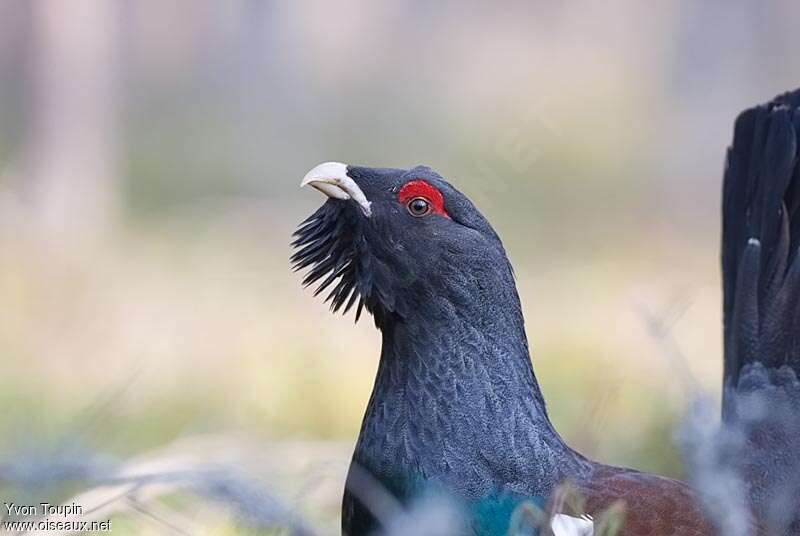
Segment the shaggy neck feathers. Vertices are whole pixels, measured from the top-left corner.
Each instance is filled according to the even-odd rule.
[[[395,482],[406,477],[417,477],[442,485],[465,497],[479,497],[490,491],[506,489],[532,496],[546,496],[564,474],[575,474],[581,464],[553,430],[531,365],[520,306],[509,267],[503,279],[460,288],[470,298],[466,300],[454,300],[435,295],[417,306],[413,315],[388,322],[382,327],[383,345],[378,372],[356,450],[355,461],[366,467],[384,482]]]

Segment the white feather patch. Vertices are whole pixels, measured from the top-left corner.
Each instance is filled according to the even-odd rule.
[[[588,516],[575,517],[564,514],[557,514],[552,518],[551,529],[554,536],[593,536],[594,532],[594,527],[592,518]]]

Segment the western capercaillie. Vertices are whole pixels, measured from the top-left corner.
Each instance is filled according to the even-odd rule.
[[[552,506],[553,492],[565,481],[584,499],[582,511],[559,511],[573,520],[574,533],[546,525],[540,533],[578,534],[611,505],[622,501],[626,518],[620,534],[689,536],[715,534],[695,492],[686,484],[672,479],[592,462],[568,447],[552,426],[531,363],[522,312],[512,270],[499,237],[471,201],[430,168],[384,169],[325,163],[311,170],[302,181],[330,197],[295,233],[293,263],[297,269],[310,268],[303,284],[319,284],[316,293],[327,291],[332,310],[368,310],[382,334],[382,348],[377,375],[354,454],[343,503],[342,531],[356,536],[380,530],[382,521],[358,488],[365,475],[405,504],[433,492],[456,500],[464,514],[464,533],[487,535],[507,534],[515,510],[528,503]],[[723,259],[725,301],[725,416],[730,425],[745,429],[756,456],[743,456],[736,469],[749,481],[754,523],[763,524],[771,502],[793,482],[788,475],[798,457],[792,429],[742,411],[754,395],[792,425],[799,424],[800,388],[794,372],[800,364],[800,334],[797,311],[800,306],[800,213],[800,174],[796,165],[800,98],[797,93],[747,112],[739,119],[726,173],[724,192]]]

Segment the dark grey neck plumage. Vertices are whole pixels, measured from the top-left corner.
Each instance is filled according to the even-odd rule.
[[[512,283],[483,289],[490,294],[504,292],[505,296],[478,296],[486,299],[464,300],[472,304],[469,310],[461,310],[450,301],[433,297],[434,302],[421,305],[411,320],[398,319],[383,326],[383,347],[376,380],[353,459],[385,482],[416,476],[437,483],[465,498],[476,498],[492,491],[503,490],[534,496],[547,496],[555,484],[567,476],[575,477],[586,470],[586,464],[563,443],[549,421],[542,396],[532,369],[518,298]]]

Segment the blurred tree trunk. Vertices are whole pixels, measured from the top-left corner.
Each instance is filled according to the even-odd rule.
[[[106,0],[33,0],[29,3],[31,25],[27,54],[28,84],[25,145],[21,173],[33,224],[48,237],[62,241],[65,248],[72,243],[96,243],[114,227],[118,214],[119,194],[117,92],[119,22],[116,11],[117,2]]]

